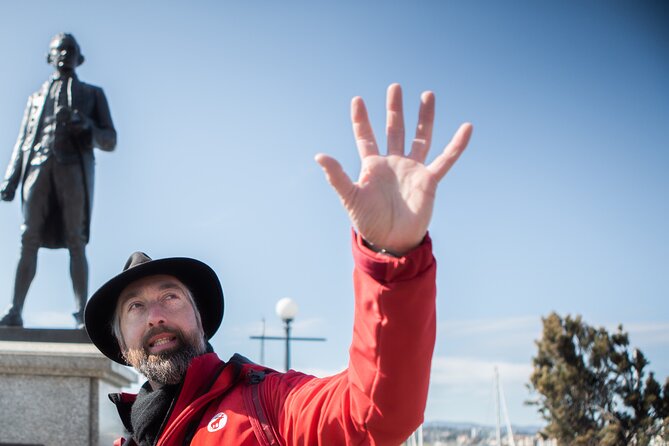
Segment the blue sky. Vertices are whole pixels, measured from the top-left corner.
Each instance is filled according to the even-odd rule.
[[[258,361],[259,345],[247,337],[258,334],[264,316],[268,334],[281,333],[273,304],[288,295],[300,304],[294,335],[327,337],[327,343],[293,345],[293,367],[317,373],[332,373],[345,367],[353,319],[349,222],[312,156],[321,151],[337,157],[352,176],[357,175],[358,161],[349,123],[349,101],[356,94],[365,97],[380,143],[383,139],[385,88],[394,81],[404,85],[407,128],[415,126],[419,93],[430,88],[437,94],[433,155],[440,150],[463,120],[475,123],[471,146],[440,186],[431,229],[438,265],[438,334],[426,419],[493,423],[492,368],[498,364],[513,423],[538,423],[534,409],[522,405],[542,317],[552,311],[582,315],[587,322],[612,328],[622,323],[662,380],[669,375],[669,199],[669,27],[667,10],[659,2],[537,1],[290,2],[18,2],[0,5],[0,51],[5,62],[0,77],[0,164],[6,168],[27,97],[51,74],[44,57],[51,35],[64,30],[77,36],[87,60],[79,69],[80,79],[104,87],[119,136],[116,152],[98,153],[91,243],[88,247],[91,292],[117,272],[132,251],[143,250],[153,257],[192,256],[207,262],[220,274],[226,296],[226,316],[212,343],[222,358],[239,351]],[[65,251],[43,251],[24,313],[27,327],[70,327],[73,308]],[[0,203],[0,307],[9,302],[19,247],[20,204]],[[282,368],[282,344],[267,344],[267,365]]]

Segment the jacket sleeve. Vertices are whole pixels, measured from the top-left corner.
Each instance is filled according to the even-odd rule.
[[[32,106],[33,96],[30,96],[25,109],[18,136],[11,155],[10,161],[5,174],[4,181],[12,190],[16,190],[21,180],[23,159],[24,154],[22,149],[26,135],[30,113]]]
[[[112,151],[116,148],[117,135],[113,123],[107,100],[103,90],[100,88],[95,88],[95,116],[92,125],[92,140],[93,146],[105,151]]]
[[[436,289],[436,265],[432,254],[430,237],[426,236],[422,244],[402,258],[394,258],[373,252],[364,246],[359,236],[354,236],[353,251],[355,266],[354,274],[355,308],[354,328],[348,368],[336,376],[320,379],[293,372],[270,375],[263,386],[270,405],[278,415],[274,422],[286,444],[321,445],[325,444],[386,445],[401,444],[422,422],[427,396],[436,329],[435,305]]]

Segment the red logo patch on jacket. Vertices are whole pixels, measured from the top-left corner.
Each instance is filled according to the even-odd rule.
[[[213,417],[206,427],[209,432],[215,432],[221,429],[226,425],[227,421],[227,416],[224,412],[220,412]]]

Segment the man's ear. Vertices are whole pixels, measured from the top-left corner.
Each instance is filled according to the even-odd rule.
[[[46,54],[46,58],[47,64],[51,65],[52,63],[52,59],[51,52],[47,52]]]
[[[81,54],[79,54],[79,56],[77,66],[79,66],[83,64],[85,60],[85,57]]]

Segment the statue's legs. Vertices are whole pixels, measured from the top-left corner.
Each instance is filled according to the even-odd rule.
[[[73,285],[73,289],[75,297],[76,310],[73,314],[78,328],[82,328],[84,322],[83,318],[84,310],[87,301],[88,293],[88,265],[85,253],[85,247],[81,246],[76,248],[70,248],[70,273]]]
[[[22,227],[22,248],[17,270],[12,305],[7,313],[0,321],[0,326],[23,326],[22,311],[28,290],[36,272],[37,254],[39,247],[43,245],[45,234],[51,228],[45,227],[47,215],[55,209],[59,210],[65,244],[70,253],[70,272],[75,298],[76,310],[73,314],[78,328],[83,328],[83,314],[88,295],[88,265],[85,252],[86,238],[85,233],[87,216],[86,211],[87,204],[84,177],[80,164],[60,164],[52,156],[41,165],[32,167],[25,181],[23,190],[24,202],[23,206],[24,220]]]
[[[1,326],[23,326],[23,320],[21,316],[28,291],[37,271],[37,251],[41,245],[42,230],[48,208],[50,192],[50,171],[49,162],[38,166],[31,166],[23,186],[23,223],[21,227],[21,253],[16,270],[16,278],[14,282],[14,294],[12,298],[12,304],[8,312],[0,321]]]
[[[86,194],[82,170],[79,164],[57,164],[55,170],[58,174],[54,175],[59,205],[62,211],[65,242],[70,254],[70,270],[75,300],[76,310],[73,314],[78,328],[83,328],[83,318],[85,305],[88,297],[88,264],[85,251],[86,241],[85,230],[87,217],[86,212]]]
[[[10,308],[4,317],[0,321],[0,326],[23,326],[22,313],[23,308],[28,291],[36,272],[37,258],[37,247],[29,246],[23,246],[21,250],[20,258],[17,266],[12,303]]]
[[[31,246],[22,246],[20,257],[17,267],[12,308],[16,313],[21,314],[27,293],[36,273],[37,259],[37,247]]]
[[[21,251],[16,273],[12,303],[10,309],[0,321],[0,326],[23,326],[22,312],[28,291],[36,273],[37,259],[37,253],[41,243],[41,235],[49,200],[49,168],[44,166],[33,166],[30,171],[23,186],[23,195],[24,199],[23,206],[24,222],[22,226],[21,245]]]

